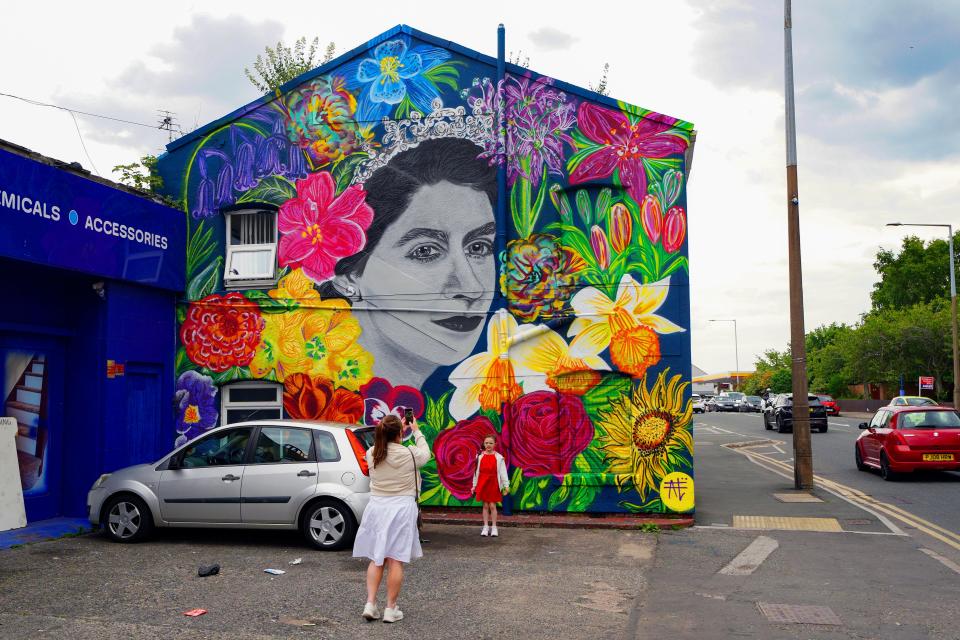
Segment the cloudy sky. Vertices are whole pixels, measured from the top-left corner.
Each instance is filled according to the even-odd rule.
[[[604,62],[610,62],[609,84],[612,97],[694,122],[699,133],[688,194],[690,236],[693,361],[711,373],[734,368],[733,325],[708,322],[713,318],[737,318],[741,368],[747,368],[764,348],[784,348],[788,337],[783,94],[783,6],[779,0],[635,0],[594,5],[581,2],[404,3],[371,1],[360,5],[345,4],[328,17],[323,4],[167,1],[162,5],[125,2],[61,3],[38,0],[5,6],[0,36],[0,92],[152,125],[160,108],[172,111],[186,132],[258,97],[242,73],[266,44],[316,35],[346,51],[400,22],[495,56],[497,23],[507,25],[507,50],[528,56],[533,70],[582,86],[598,81]],[[794,9],[799,171],[807,329],[829,322],[855,322],[868,307],[875,251],[900,244],[901,231],[883,226],[887,221],[960,223],[960,0],[799,0]],[[168,135],[156,129],[77,115],[0,96],[0,137],[62,160],[75,160],[109,178],[112,166],[162,151]]]

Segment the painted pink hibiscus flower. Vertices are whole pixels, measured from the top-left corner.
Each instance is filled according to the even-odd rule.
[[[640,202],[647,193],[647,179],[644,164],[644,158],[663,158],[686,151],[688,141],[685,133],[673,126],[677,120],[660,115],[656,120],[648,117],[632,118],[622,112],[598,106],[587,101],[580,104],[577,120],[580,131],[592,144],[593,151],[587,154],[570,172],[570,184],[576,184],[611,176],[615,170],[619,170],[619,180],[636,202]]]
[[[366,245],[366,231],[372,222],[373,210],[365,201],[365,193],[359,185],[352,185],[337,197],[334,180],[328,172],[318,172],[296,182],[297,197],[289,200],[280,207],[278,221],[279,230],[282,235],[279,244],[279,262],[281,266],[299,267],[313,281],[321,283],[333,279],[335,266],[340,259],[353,255]]]

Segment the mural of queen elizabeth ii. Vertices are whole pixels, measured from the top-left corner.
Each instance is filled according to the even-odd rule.
[[[499,432],[517,510],[686,513],[693,501],[671,502],[663,483],[680,481],[692,496],[693,457],[689,384],[690,360],[685,156],[694,130],[692,124],[594,94],[509,65],[502,82],[492,82],[496,60],[400,25],[359,48],[172,144],[159,162],[168,195],[182,199],[189,219],[186,296],[179,309],[178,380],[203,380],[208,419],[228,420],[235,397],[268,398],[267,405],[242,410],[300,419],[372,424],[387,414],[413,410],[435,456],[422,470],[425,505],[473,506],[462,478],[486,434]],[[229,273],[238,237],[259,277],[239,285]],[[258,224],[246,228],[233,222],[253,211]],[[507,193],[497,194],[497,170],[503,166]],[[497,195],[504,195],[508,207],[497,215]],[[238,380],[242,394],[223,391]]]

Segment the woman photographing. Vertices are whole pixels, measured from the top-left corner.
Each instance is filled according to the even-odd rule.
[[[431,459],[430,449],[414,418],[409,418],[412,424],[414,445],[409,448],[401,444],[403,425],[400,418],[392,414],[387,416],[376,426],[374,446],[365,453],[369,467],[371,497],[355,539],[353,557],[365,557],[370,559],[366,575],[367,599],[362,616],[369,621],[380,619],[380,612],[376,605],[377,595],[385,570],[387,574],[387,599],[382,620],[386,623],[396,622],[404,618],[397,602],[403,579],[403,565],[423,556],[417,528],[419,483],[419,469]]]

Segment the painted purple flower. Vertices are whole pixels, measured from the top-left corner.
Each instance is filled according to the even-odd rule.
[[[418,389],[404,385],[393,386],[387,379],[376,377],[360,387],[360,392],[364,399],[364,424],[374,426],[387,415],[392,414],[402,418],[405,409],[412,409],[415,418],[420,418],[423,414],[425,407],[423,395]],[[412,430],[405,430],[404,437],[412,436]]]
[[[184,443],[216,425],[218,418],[218,409],[216,397],[217,391],[214,386],[212,378],[200,374],[189,369],[178,378],[175,396],[176,412],[176,429],[179,435],[174,446],[179,446]]]
[[[522,76],[507,76],[501,85],[503,98],[502,106],[506,128],[508,185],[512,185],[518,178],[527,179],[535,188],[542,182],[544,171],[562,176],[564,168],[564,142],[574,146],[574,141],[567,132],[576,122],[575,107],[565,93],[552,86],[553,80],[549,78],[533,79],[529,74]],[[485,111],[497,113],[498,107],[495,88],[488,78],[481,82],[477,80],[474,86],[480,93],[479,99]],[[497,158],[497,140],[489,140],[482,156],[490,159],[492,164]]]

